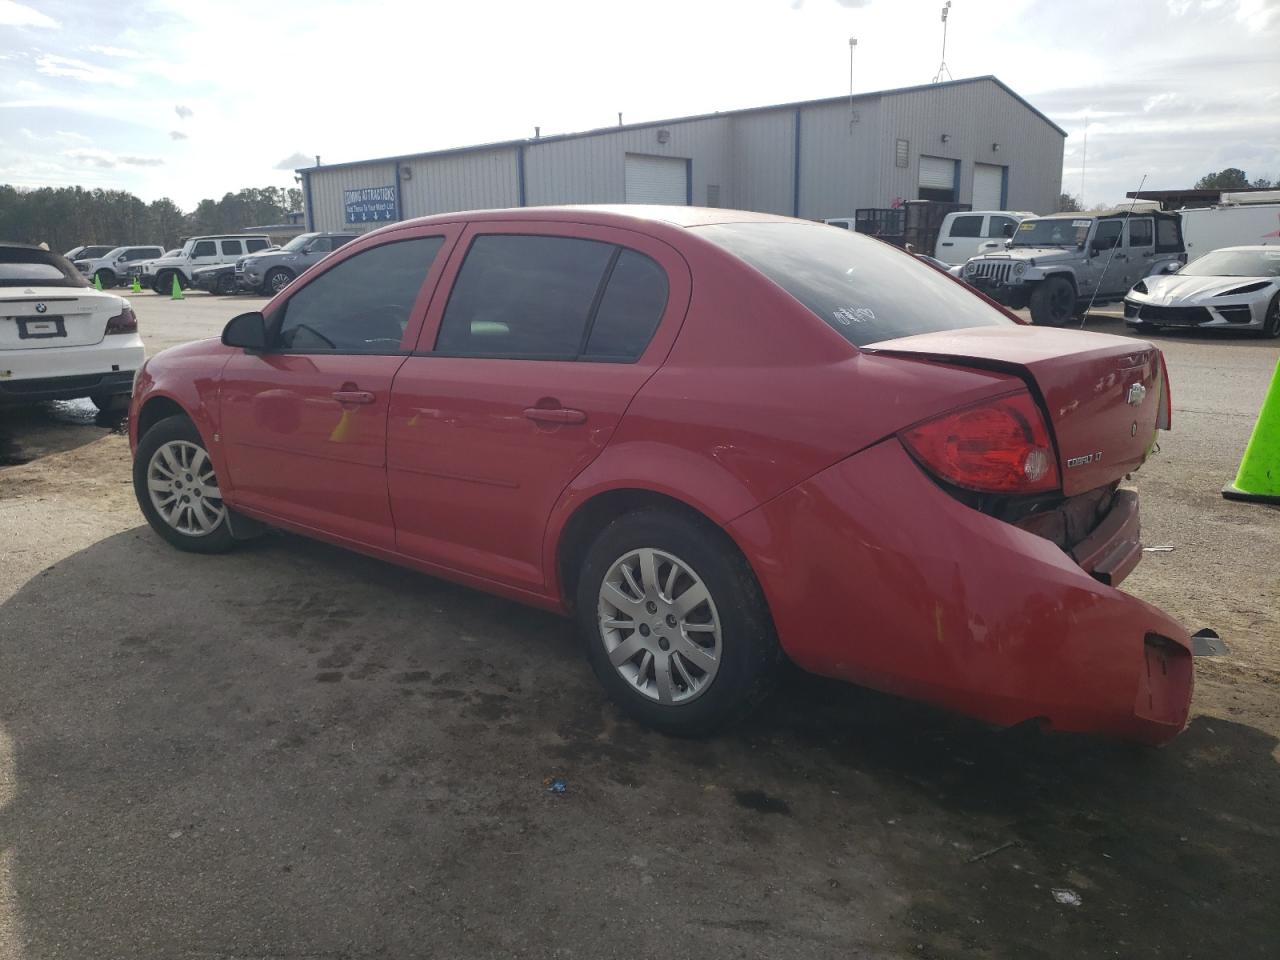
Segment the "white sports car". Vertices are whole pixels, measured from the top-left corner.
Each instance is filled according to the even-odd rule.
[[[1148,331],[1160,327],[1206,327],[1256,330],[1266,337],[1280,337],[1280,246],[1239,246],[1218,249],[1190,262],[1173,274],[1154,275],[1138,282],[1124,298],[1124,317],[1129,326]]]
[[[129,300],[93,288],[69,261],[55,253],[22,244],[0,243],[0,405],[87,397],[102,410],[124,410],[127,406],[135,373],[146,356]]]

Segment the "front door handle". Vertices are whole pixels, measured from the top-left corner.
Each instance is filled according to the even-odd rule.
[[[375,403],[375,398],[373,393],[365,391],[344,389],[332,392],[332,397],[341,404],[356,404],[365,405]]]
[[[943,246],[954,246],[954,243],[951,241],[944,241],[940,244]]]
[[[587,414],[582,410],[560,407],[554,408],[532,407],[523,411],[525,418],[538,422],[560,424],[580,424],[586,422]]]

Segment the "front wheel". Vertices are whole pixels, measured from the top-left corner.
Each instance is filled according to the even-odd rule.
[[[1030,309],[1033,323],[1039,325],[1061,327],[1071,320],[1076,308],[1075,290],[1069,281],[1061,277],[1049,277],[1040,283],[1030,296]]]
[[[1277,293],[1271,301],[1266,314],[1261,335],[1265,338],[1275,338],[1280,337],[1280,293]]]
[[[228,274],[219,277],[215,285],[215,294],[227,296],[237,293],[237,281],[233,275]]]
[[[634,718],[665,733],[688,736],[705,735],[748,712],[773,688],[783,658],[762,592],[744,558],[719,530],[664,511],[651,510],[623,515],[603,530],[587,553],[580,572],[576,608],[578,625],[592,669],[612,699]]]
[[[103,289],[108,289],[112,288],[116,285],[117,281],[116,275],[112,270],[103,268],[97,271],[95,277],[99,282]]]
[[[287,286],[294,278],[293,274],[289,270],[282,268],[275,268],[268,272],[264,280],[264,290],[271,295],[277,294]]]
[[[186,416],[174,416],[162,420],[145,433],[139,442],[133,463],[133,482],[139,506],[151,527],[172,545],[185,551],[204,553],[220,553],[230,549],[234,542],[216,475],[205,444],[194,424]]]

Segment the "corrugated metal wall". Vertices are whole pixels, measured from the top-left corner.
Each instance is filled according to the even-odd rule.
[[[1009,167],[1007,208],[1047,213],[1055,209],[1061,182],[1063,136],[993,81],[983,80],[855,99],[856,122],[851,123],[850,106],[842,101],[731,114],[524,144],[525,205],[624,202],[625,155],[631,153],[690,159],[692,203],[707,204],[709,186],[716,186],[723,206],[790,215],[796,210],[795,156],[799,147],[799,216],[815,219],[851,216],[858,207],[888,207],[895,198],[916,199],[921,154],[960,160],[959,201],[971,202],[975,162]],[[459,210],[520,205],[518,147],[505,147],[402,159],[414,173],[401,183],[402,212],[407,217]],[[394,184],[395,163],[373,162],[335,168],[319,168],[310,174],[315,229],[344,229],[344,189]],[[907,167],[894,165],[897,140],[909,141]]]

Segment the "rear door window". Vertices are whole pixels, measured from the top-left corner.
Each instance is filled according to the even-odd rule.
[[[957,216],[953,221],[948,235],[951,237],[976,238],[982,235],[983,216]]]
[[[1014,326],[1013,321],[943,273],[881,241],[859,234],[828,230],[817,224],[744,222],[702,226],[692,229],[700,236],[721,247],[777,284],[851,343],[858,346],[930,332],[986,326]]]
[[[246,241],[247,252],[251,253],[263,250],[269,246],[269,242],[265,239],[261,238],[251,238]]]
[[[457,356],[536,359],[573,359],[578,355],[605,276],[618,248],[608,243],[569,237],[526,235],[481,235],[473,241],[452,288],[435,346],[436,353]]]
[[[1139,219],[1128,221],[1129,239],[1129,247],[1145,248],[1153,246],[1154,240],[1152,219]]]
[[[438,236],[390,242],[360,252],[318,275],[287,300],[272,340],[274,349],[284,352],[362,354],[397,354],[414,304],[430,268],[444,241]]]
[[[239,256],[243,254],[243,249],[241,241],[237,240],[223,240],[221,243],[221,252],[223,256]]]

